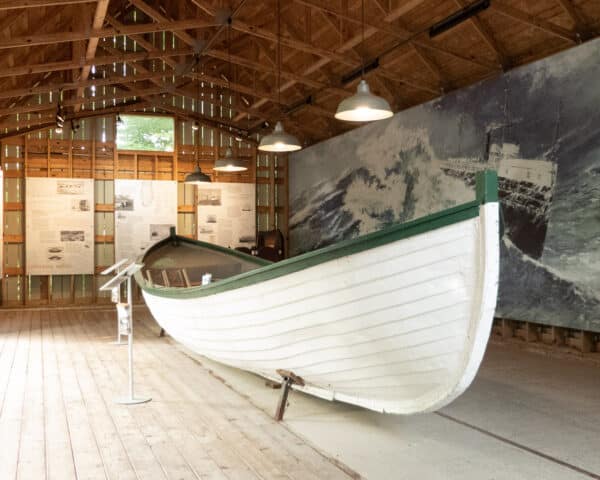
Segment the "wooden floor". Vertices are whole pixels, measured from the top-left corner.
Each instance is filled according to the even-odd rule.
[[[136,312],[135,349],[136,392],[154,398],[150,403],[133,406],[116,405],[114,399],[126,393],[127,347],[108,344],[115,334],[115,311],[54,310],[28,311],[0,312],[0,479],[175,479],[322,479],[353,478],[352,472],[346,472],[286,428],[255,407],[170,343],[169,339],[157,337],[157,330],[144,311]],[[278,393],[273,392],[274,404]]]

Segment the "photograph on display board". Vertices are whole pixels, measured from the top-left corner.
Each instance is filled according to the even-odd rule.
[[[117,195],[115,198],[115,210],[122,211],[134,211],[134,201],[131,195]]]
[[[215,187],[213,188],[198,188],[198,205],[209,206],[221,206],[221,197],[222,193],[220,188]]]

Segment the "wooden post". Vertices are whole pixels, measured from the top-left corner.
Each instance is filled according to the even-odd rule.
[[[537,327],[533,324],[529,322],[526,322],[525,326],[526,330],[526,342],[536,342],[539,340],[538,335]]]
[[[505,341],[506,340],[513,337],[514,335],[514,326],[511,320],[502,318],[502,322],[501,329],[502,333],[502,337]]]
[[[565,336],[565,332],[563,328],[553,326],[552,328],[553,344],[557,346],[564,346],[566,342]]]
[[[23,233],[22,253],[23,265],[23,273],[21,276],[21,280],[23,285],[22,292],[23,292],[22,305],[26,305],[27,298],[29,291],[28,283],[26,280],[27,276],[26,265],[27,260],[26,251],[26,240],[27,242],[26,233],[25,222],[22,223]],[[29,151],[28,144],[28,137],[26,133],[24,136],[24,148],[23,171],[23,194],[24,210],[25,212],[25,207],[26,193],[27,189],[26,184]],[[25,216],[23,215],[23,221]]]
[[[584,353],[589,353],[594,351],[594,338],[592,332],[586,331],[581,331],[581,351]]]

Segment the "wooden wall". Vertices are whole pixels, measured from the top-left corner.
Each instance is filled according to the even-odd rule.
[[[98,285],[105,280],[96,274],[114,262],[114,179],[178,180],[178,232],[195,239],[197,212],[196,189],[183,183],[184,177],[194,169],[197,148],[202,171],[211,174],[213,182],[240,182],[255,183],[257,190],[257,230],[266,230],[276,227],[282,229],[287,240],[287,156],[259,155],[253,143],[237,141],[212,129],[203,126],[195,136],[189,121],[176,120],[176,144],[174,152],[123,151],[115,147],[115,116],[84,119],[79,122],[80,128],[74,134],[66,125],[62,134],[57,134],[51,129],[5,139],[1,141],[0,156],[4,177],[4,207],[3,218],[4,240],[3,277],[0,283],[2,307],[107,303],[107,296],[98,292]],[[25,256],[25,177],[95,178],[95,275],[65,275],[35,276],[27,274]],[[238,174],[226,174],[213,171],[214,161],[224,153],[226,145],[231,145],[236,155],[247,160],[249,170]]]

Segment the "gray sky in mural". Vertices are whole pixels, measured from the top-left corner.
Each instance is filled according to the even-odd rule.
[[[600,44],[597,40],[511,72],[503,76],[448,95],[443,98],[398,114],[389,120],[368,125],[295,154],[290,159],[290,190],[291,206],[290,239],[291,253],[296,254],[427,214],[473,198],[472,177],[474,171],[484,168],[498,169],[507,233],[503,243],[501,284],[498,315],[600,331],[600,64]]]

